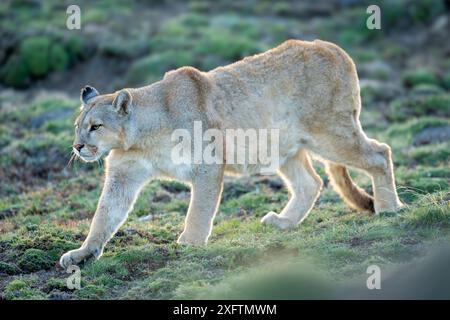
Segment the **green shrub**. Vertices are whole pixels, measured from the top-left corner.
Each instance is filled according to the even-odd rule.
[[[450,143],[440,143],[442,144],[424,146],[412,149],[408,154],[418,163],[425,165],[433,166],[441,164],[448,164],[450,157]]]
[[[405,4],[400,0],[384,0],[380,7],[381,7],[382,17],[382,28],[387,27],[385,28],[393,27],[401,21],[404,20],[406,12],[405,8]]]
[[[86,285],[88,286],[83,287],[79,290],[76,291],[76,294],[79,299],[100,299],[105,295],[106,291],[104,287],[93,285]]]
[[[256,53],[260,50],[256,43],[246,37],[235,34],[225,29],[223,30],[209,29],[204,32],[203,38],[199,41],[194,49],[197,52],[201,54],[210,54],[217,55],[228,61],[232,61],[237,60],[248,55]]]
[[[276,2],[273,7],[274,12],[279,15],[283,16],[285,15],[289,15],[291,12],[291,6],[289,2]]]
[[[437,118],[427,117],[417,119],[413,119],[405,123],[393,125],[389,128],[387,132],[387,136],[391,139],[401,138],[401,141],[403,145],[412,143],[412,139],[414,135],[428,128],[444,126],[449,124],[449,120]]]
[[[209,11],[211,7],[211,3],[210,3],[207,1],[198,1],[197,0],[189,2],[189,8],[191,11],[198,12],[205,12]]]
[[[78,60],[86,58],[86,47],[81,37],[71,37],[67,42],[63,42],[59,39],[54,39],[48,36],[35,36],[24,39],[21,43],[18,50],[10,57],[5,65],[0,71],[0,78],[4,84],[17,88],[25,88],[33,77],[43,77],[53,70],[64,70],[68,68],[70,64]]]
[[[127,75],[127,80],[132,84],[145,84],[146,81],[154,80],[161,77],[166,72],[172,69],[187,65],[193,64],[193,56],[189,52],[183,51],[175,52],[177,51],[170,51],[157,54],[153,54],[138,60],[133,63]]]
[[[443,0],[422,0],[420,1],[412,1],[408,3],[408,8],[413,22],[420,22],[425,23],[431,21],[432,19],[440,14],[445,12],[445,5]]]
[[[11,275],[19,273],[20,271],[15,265],[0,261],[0,274],[3,273]]]
[[[42,299],[44,298],[43,294],[38,291],[31,288],[29,284],[25,281],[20,279],[14,279],[7,284],[4,290],[4,297],[9,300],[20,299],[31,299],[33,300],[38,299]]]
[[[429,95],[433,94],[436,95],[445,93],[445,90],[438,86],[433,84],[418,84],[412,89],[412,93],[415,94],[420,95],[424,94]]]
[[[29,81],[29,73],[23,59],[19,56],[15,56],[10,58],[8,62],[3,69],[1,78],[6,85],[18,88],[26,87]]]
[[[429,23],[432,19],[445,12],[445,7],[444,0],[422,0],[418,1],[398,0],[384,0],[380,5],[383,17],[382,22],[384,27],[392,28],[399,25],[404,26],[420,23]]]
[[[66,46],[68,53],[71,58],[72,61],[78,59],[83,59],[87,57],[87,51],[86,46],[82,37],[81,37],[75,36],[77,37],[72,37],[67,41]]]
[[[83,19],[85,23],[105,23],[108,17],[108,11],[103,9],[92,7],[88,8],[83,14]]]
[[[64,70],[68,67],[70,58],[66,50],[62,45],[58,44],[54,43],[56,44],[53,44],[50,50],[50,59],[51,69],[60,71]]]
[[[65,279],[51,278],[46,282],[45,289],[48,292],[53,291],[51,290],[67,291],[69,290],[66,283]]]
[[[411,87],[413,87],[420,84],[428,84],[439,85],[439,81],[437,77],[431,72],[427,70],[423,69],[419,69],[419,70],[410,71],[405,73],[403,77],[403,82],[406,86]]]
[[[46,36],[35,36],[37,37],[26,38],[22,43],[20,49],[20,53],[31,75],[36,76],[42,76],[49,72],[50,66],[50,61],[49,56],[51,43],[51,39]]]
[[[450,116],[450,94],[440,94],[438,95],[409,97],[401,99],[395,100],[390,104],[386,114],[387,119],[391,121],[402,121],[414,117],[431,115],[435,116],[448,117]]]
[[[359,30],[351,29],[347,29],[339,33],[338,38],[338,42],[343,44],[343,46],[349,46],[360,45],[364,40],[364,36]]]

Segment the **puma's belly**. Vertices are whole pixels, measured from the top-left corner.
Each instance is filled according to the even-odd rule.
[[[240,149],[235,145],[234,150],[238,150],[238,154],[233,156],[227,155],[225,158],[225,170],[227,174],[236,175],[251,175],[256,174],[269,175],[276,174],[278,169],[282,166],[287,159],[296,155],[299,150],[306,147],[306,142],[308,139],[297,130],[287,132],[286,130],[279,130],[279,139],[270,139],[266,143],[259,141],[256,147],[251,147],[248,145]]]

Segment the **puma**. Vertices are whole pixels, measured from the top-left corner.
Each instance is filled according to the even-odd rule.
[[[332,185],[350,207],[360,211],[382,212],[398,210],[402,205],[396,191],[390,147],[366,136],[362,129],[359,119],[361,104],[358,76],[352,59],[340,48],[332,43],[316,40],[311,42],[290,40],[271,50],[246,58],[230,65],[203,72],[191,67],[183,67],[167,73],[162,80],[142,88],[124,89],[112,94],[101,95],[95,88],[87,86],[81,92],[82,110],[75,124],[75,138],[73,150],[83,161],[95,161],[106,154],[106,176],[102,194],[87,237],[80,248],[64,253],[59,262],[64,268],[90,258],[100,258],[105,245],[127,218],[140,191],[147,182],[155,178],[177,179],[191,186],[191,199],[183,231],[177,240],[180,244],[205,245],[212,230],[213,220],[219,205],[225,173],[253,173],[258,165],[234,165],[226,162],[215,164],[174,164],[171,158],[171,150],[177,142],[171,139],[172,132],[177,129],[193,130],[194,122],[201,122],[203,130],[214,128],[223,131],[229,128],[279,128],[279,165],[276,171],[284,180],[291,194],[290,200],[280,213],[269,212],[260,221],[283,229],[296,226],[307,217],[317,198],[323,183],[311,164],[311,157],[316,157],[325,163]],[[373,179],[373,196],[368,195],[351,180],[347,167],[363,170]]]

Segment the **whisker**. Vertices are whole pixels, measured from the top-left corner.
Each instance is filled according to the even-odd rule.
[[[100,168],[104,168],[103,167],[102,159],[100,158],[96,160],[96,161]]]
[[[72,153],[66,166],[65,165],[65,169],[66,169],[71,166],[72,162],[73,164],[73,160],[75,156],[75,155],[76,154]]]

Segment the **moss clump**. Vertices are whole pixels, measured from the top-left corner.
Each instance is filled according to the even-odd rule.
[[[84,287],[83,287],[79,290],[76,291],[76,296],[80,299],[100,299],[104,296],[106,292],[105,288],[100,286],[94,285],[88,285]]]
[[[436,118],[432,117],[425,117],[418,119],[413,119],[405,123],[393,125],[388,129],[386,133],[387,141],[391,146],[393,150],[400,149],[411,146],[411,145],[416,134],[417,134],[428,128],[439,127],[449,125],[449,121],[445,119]]]
[[[28,299],[35,300],[44,298],[44,295],[40,292],[31,288],[29,283],[23,280],[19,279],[15,279],[8,283],[5,288],[4,293],[4,298],[8,300],[24,299]]]
[[[218,30],[212,29],[205,31],[203,39],[196,45],[196,51],[201,54],[212,54],[217,55],[222,58],[229,61],[237,60],[245,56],[256,53],[260,50],[255,43],[245,36],[239,36],[227,30],[221,30],[219,33]]]
[[[19,273],[20,271],[15,265],[0,261],[0,274],[2,273],[11,275]]]
[[[208,12],[211,8],[211,3],[210,3],[207,1],[199,1],[195,0],[191,2],[189,2],[189,8],[191,11],[200,13],[201,12]]]
[[[133,63],[127,75],[128,81],[133,84],[145,84],[145,83],[159,78],[166,72],[174,68],[193,64],[193,56],[188,52],[179,52],[170,51],[162,53],[153,54],[138,60]]]
[[[396,100],[391,103],[386,114],[386,118],[391,121],[403,121],[411,117],[428,116],[430,115],[442,117],[450,117],[450,94],[439,94],[435,95],[415,96]]]
[[[20,258],[18,262],[19,267],[23,270],[29,272],[33,272],[45,269],[49,269],[54,265],[55,261],[53,261],[51,257],[45,251],[38,249],[28,249]]]
[[[76,100],[71,100],[58,97],[46,97],[48,98],[37,99],[23,109],[19,109],[12,111],[5,115],[5,119],[9,121],[17,121],[29,125],[34,128],[39,128],[48,121],[57,119],[60,117],[66,120],[67,116],[72,114],[72,111],[75,111],[78,104]],[[73,125],[70,123],[66,130],[72,130]]]
[[[70,291],[70,290],[67,286],[65,279],[51,278],[47,281],[47,282],[44,289],[45,289],[46,292],[50,292],[53,290],[66,291]]]

